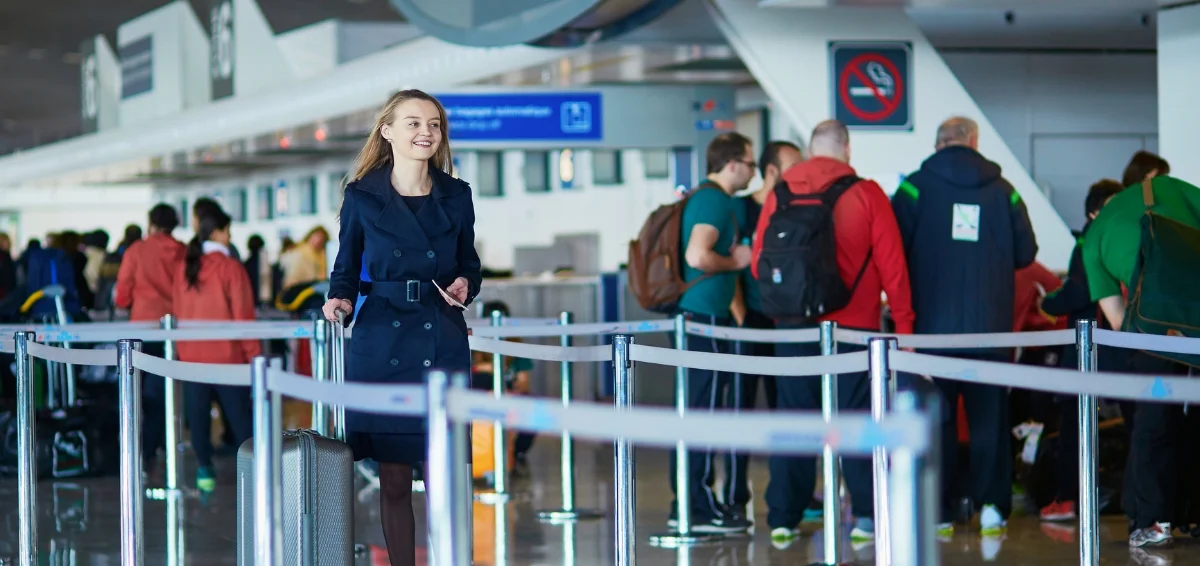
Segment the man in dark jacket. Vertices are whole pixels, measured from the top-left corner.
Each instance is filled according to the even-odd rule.
[[[1013,331],[1015,271],[1034,262],[1038,247],[1026,209],[1017,191],[1002,177],[1000,167],[978,153],[978,125],[971,119],[955,116],[938,127],[935,153],[901,184],[892,201],[905,248],[911,280],[913,306],[917,316],[913,331],[918,334],[973,333],[1005,333]],[[985,535],[1002,533],[1011,507],[1012,470],[1007,393],[1004,388],[960,381],[937,380],[949,410],[957,406],[957,397],[962,394],[968,418],[971,443],[970,468],[975,485],[969,495],[981,509],[981,529]],[[955,466],[957,450],[954,411],[947,410],[943,430],[944,462]],[[948,355],[1003,361],[1009,355],[1005,350],[950,351]],[[954,502],[952,482],[959,474],[944,472],[944,503]],[[952,529],[949,506],[945,506],[940,532]]]

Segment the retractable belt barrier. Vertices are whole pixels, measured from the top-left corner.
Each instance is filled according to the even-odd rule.
[[[444,524],[432,533],[437,564],[462,564],[466,559],[463,543],[452,539],[449,524],[461,533],[468,483],[461,480],[468,441],[462,432],[469,420],[489,420],[515,429],[617,441],[617,524],[632,528],[632,444],[684,448],[690,443],[748,451],[841,454],[873,453],[876,465],[877,556],[891,563],[927,564],[924,528],[936,512],[916,489],[899,488],[887,478],[900,474],[928,474],[929,461],[936,460],[936,417],[916,413],[917,400],[895,397],[892,372],[900,371],[939,378],[1080,395],[1080,552],[1083,565],[1099,563],[1095,476],[1096,454],[1096,396],[1154,402],[1200,403],[1200,381],[1184,378],[1095,372],[1096,345],[1154,351],[1200,354],[1200,340],[1099,330],[1088,320],[1072,331],[961,335],[890,335],[838,329],[829,322],[818,328],[774,331],[726,328],[693,323],[683,319],[613,323],[571,324],[566,313],[554,324],[537,318],[519,322],[492,319],[492,326],[474,327],[470,345],[475,351],[562,363],[564,384],[569,384],[570,363],[613,362],[617,372],[616,408],[572,405],[567,387],[561,402],[541,399],[504,399],[497,389],[490,394],[465,391],[466,376],[456,376],[456,388],[446,389],[446,374],[430,372],[432,387],[328,382],[322,377],[331,370],[327,362],[316,379],[268,367],[265,357],[250,365],[187,363],[142,354],[140,341],[166,341],[171,359],[174,341],[285,338],[327,339],[332,325],[289,321],[175,324],[165,320],[159,329],[145,323],[124,323],[18,327],[13,341],[0,340],[0,350],[17,354],[20,536],[19,564],[33,566],[37,557],[32,360],[36,358],[62,364],[118,367],[121,425],[122,564],[142,563],[140,407],[140,370],[172,380],[254,387],[256,444],[264,426],[272,438],[279,433],[271,419],[280,394],[352,410],[385,414],[428,415],[431,420],[430,439],[431,476],[454,488],[430,493],[434,508],[446,511]],[[872,416],[838,416],[826,406],[822,416],[741,414],[687,415],[684,402],[674,409],[633,409],[629,378],[637,361],[659,365],[775,376],[822,376],[827,398],[837,374],[870,371],[872,395]],[[901,351],[897,348],[944,349],[1054,346],[1074,343],[1080,352],[1080,371],[967,360]],[[765,342],[821,342],[823,356],[775,358],[683,351],[687,335]],[[278,459],[256,459],[256,497],[264,503],[278,487]],[[277,564],[282,555],[271,529],[256,534],[260,563]],[[676,349],[635,345],[631,333],[675,331]],[[34,342],[112,342],[119,337],[117,350],[66,349]],[[617,529],[617,563],[632,563],[633,544],[629,530]],[[613,346],[570,346],[570,336],[615,334]],[[508,342],[501,338],[560,336],[561,346]],[[836,354],[838,343],[868,344],[868,352]],[[278,524],[277,507],[260,506],[270,524]],[[686,371],[679,369],[676,391],[686,391]],[[261,451],[279,457],[277,441]],[[679,531],[680,544],[688,544],[686,528]]]

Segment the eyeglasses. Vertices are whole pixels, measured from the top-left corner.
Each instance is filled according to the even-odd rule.
[[[752,160],[740,160],[739,162],[746,165],[747,166],[751,169],[755,169],[757,168],[757,164],[755,160],[751,159]]]

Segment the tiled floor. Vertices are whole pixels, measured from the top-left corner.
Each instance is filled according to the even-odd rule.
[[[611,448],[592,445],[580,446],[577,459],[579,506],[604,510],[607,517],[567,527],[542,525],[535,516],[538,509],[557,507],[560,502],[557,441],[543,437],[534,448],[531,475],[515,480],[512,500],[500,509],[476,503],[474,536],[475,565],[612,565],[614,528],[611,516]],[[114,565],[119,563],[119,491],[116,477],[70,482],[43,481],[39,486],[40,565]],[[803,538],[785,550],[773,548],[762,526],[750,536],[685,551],[660,550],[649,546],[647,536],[663,529],[670,493],[666,483],[666,455],[660,451],[638,452],[637,517],[637,562],[642,565],[686,564],[732,566],[809,564],[819,561],[821,536],[808,527]],[[207,502],[193,495],[185,498],[174,518],[163,501],[145,501],[146,565],[235,565],[236,529],[232,458],[218,460],[221,486]],[[1073,529],[1047,532],[1033,518],[1015,517],[1004,540],[986,540],[962,527],[951,541],[941,543],[943,565],[987,564],[1028,566],[1078,564]],[[1102,522],[1102,564],[1200,564],[1200,541],[1181,537],[1172,548],[1132,556],[1126,544],[1124,519],[1108,515]],[[364,486],[356,518],[356,540],[363,545],[358,565],[387,565],[378,519],[376,493]],[[15,554],[17,534],[16,481],[6,478],[0,481],[0,565]],[[857,564],[873,564],[873,547],[855,548],[846,542],[846,557]],[[766,482],[765,466],[755,462],[752,471],[752,483],[760,489]],[[766,514],[760,503],[754,517],[762,522]],[[184,534],[177,542],[168,540],[171,530]]]

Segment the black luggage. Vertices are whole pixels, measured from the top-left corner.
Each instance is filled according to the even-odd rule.
[[[116,409],[102,404],[82,404],[70,407],[37,411],[35,435],[36,473],[38,478],[53,478],[94,477],[119,473],[119,423]],[[17,420],[14,408],[10,405],[0,409],[0,476],[15,476],[18,471]]]

